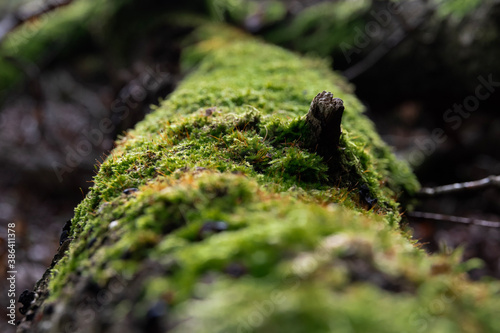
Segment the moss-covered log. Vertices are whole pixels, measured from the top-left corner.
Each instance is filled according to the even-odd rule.
[[[25,295],[27,315],[18,332],[341,332],[492,332],[500,330],[498,283],[475,283],[466,279],[467,264],[459,264],[460,253],[428,256],[400,228],[399,194],[418,190],[418,183],[406,165],[395,158],[376,133],[347,82],[317,59],[302,58],[223,26],[203,25],[191,38],[183,56],[184,67],[193,70],[173,94],[133,130],[127,133],[100,167],[89,194],[76,209],[72,224],[52,265],[30,295]],[[310,147],[316,131],[306,118],[312,99],[321,91],[330,91],[343,102],[342,134],[333,140],[334,160],[326,161]]]

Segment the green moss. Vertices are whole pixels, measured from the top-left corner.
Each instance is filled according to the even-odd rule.
[[[197,38],[204,40],[188,51],[185,56],[205,54],[205,58],[172,96],[124,138],[112,154],[102,165],[88,196],[75,212],[73,233],[78,234],[87,228],[89,219],[101,219],[108,209],[112,211],[109,221],[120,219],[125,212],[144,227],[161,232],[180,227],[180,222],[161,228],[155,221],[174,216],[181,217],[179,210],[165,210],[161,204],[149,207],[147,211],[158,210],[149,217],[141,216],[142,210],[135,214],[132,208],[121,203],[106,204],[127,196],[121,193],[126,189],[148,184],[164,177],[175,176],[194,168],[204,168],[225,172],[238,172],[254,178],[271,191],[280,192],[293,189],[287,193],[307,201],[326,203],[342,203],[355,210],[364,211],[364,206],[356,188],[363,184],[369,186],[370,194],[380,201],[373,213],[386,215],[388,224],[394,225],[398,220],[397,204],[394,200],[399,191],[414,191],[417,186],[416,180],[403,163],[396,160],[374,131],[371,123],[361,115],[362,107],[353,97],[349,86],[343,79],[328,71],[326,64],[315,60],[303,59],[276,47],[264,45],[247,37],[226,47],[214,48],[210,38],[215,33],[216,45],[229,45],[229,41],[221,42],[224,37],[230,39],[237,33],[220,31],[221,26],[208,26],[198,31]],[[320,157],[304,149],[302,141],[310,134],[303,117],[313,96],[324,88],[333,90],[344,99],[347,111],[343,124],[341,164],[344,172],[338,179],[331,179],[326,166]],[[132,244],[131,239],[123,238],[119,244]]]
[[[130,301],[135,304],[131,310],[137,316],[145,316],[149,306],[162,299],[171,307],[168,321],[177,323],[175,330],[211,332],[236,331],[243,326],[249,331],[272,332],[283,326],[297,332],[336,327],[336,331],[402,331],[417,332],[424,326],[430,330],[453,332],[467,324],[471,332],[500,324],[493,314],[499,303],[497,299],[482,296],[496,291],[499,286],[470,283],[458,266],[459,255],[430,257],[408,242],[407,238],[385,224],[382,217],[366,216],[338,205],[323,206],[264,191],[254,180],[242,175],[193,170],[172,175],[145,186],[130,196],[121,195],[99,209],[100,213],[89,220],[65,262],[66,268],[58,273],[52,283],[51,291],[60,295],[60,289],[75,273],[90,277],[100,286],[106,286],[109,280],[117,276],[126,284],[133,285],[137,275],[147,275],[147,280],[140,284],[137,296],[117,294],[112,308],[127,308]],[[225,230],[200,237],[199,231],[208,221],[219,221],[228,225]],[[85,238],[91,228],[107,240],[90,246]],[[124,312],[114,319],[119,322],[124,321],[128,314]]]
[[[68,254],[52,271],[49,302],[64,302],[63,310],[81,306],[73,281],[82,281],[112,293],[104,308],[115,309],[113,322],[145,321],[152,305],[160,303],[169,307],[168,322],[178,331],[222,332],[245,331],[370,331],[419,332],[422,328],[432,331],[453,332],[466,326],[469,332],[499,328],[499,319],[493,315],[500,304],[491,294],[498,291],[498,284],[472,283],[466,279],[463,267],[458,270],[459,255],[428,256],[397,228],[399,217],[397,198],[399,193],[416,191],[418,184],[406,165],[396,159],[374,131],[373,126],[362,114],[363,108],[344,79],[329,71],[324,62],[298,56],[245,36],[233,42],[223,39],[240,33],[221,30],[223,26],[209,25],[200,29],[193,40],[202,40],[185,53],[186,64],[196,66],[176,91],[142,122],[119,141],[115,150],[102,164],[89,194],[76,209],[72,230],[73,240]],[[343,99],[346,107],[338,161],[342,173],[332,175],[320,157],[305,147],[309,131],[304,118],[313,97],[322,90],[330,90]],[[366,195],[378,200],[372,209],[363,202]],[[116,278],[127,287],[119,290],[109,287]],[[98,312],[94,323],[109,324]],[[437,311],[433,304],[435,300],[446,302]],[[122,192],[133,187],[139,190]]]
[[[178,110],[195,112],[201,109],[214,107],[223,114],[228,112],[245,113],[250,109],[257,110],[263,115],[273,114],[264,127],[270,140],[277,140],[275,128],[286,127],[288,132],[296,130],[297,134],[292,140],[298,140],[304,129],[299,129],[301,122],[297,117],[303,116],[307,111],[310,102],[317,92],[330,89],[339,97],[343,99],[347,109],[343,123],[345,137],[351,131],[355,133],[346,143],[345,163],[358,167],[358,171],[366,176],[363,180],[373,185],[377,182],[389,181],[391,186],[399,191],[403,188],[408,191],[414,191],[417,186],[413,176],[403,164],[396,161],[391,153],[376,134],[371,123],[365,117],[359,117],[363,109],[359,102],[352,98],[352,89],[343,79],[329,71],[326,63],[309,59],[300,59],[281,49],[269,45],[263,53],[261,44],[253,41],[232,43],[230,48],[221,47],[220,35],[229,35],[213,27],[205,29],[199,38],[206,38],[211,34],[221,34],[214,38],[217,48],[212,52],[212,39],[205,40],[201,45],[186,52],[185,58],[190,59],[196,53],[196,59],[204,52],[208,54],[195,73],[185,80],[177,92],[155,113],[156,117],[169,118]],[[152,116],[152,123],[147,120],[141,126],[153,125],[146,129],[150,131],[160,130],[158,121]],[[388,177],[389,172],[397,173],[394,178]],[[250,63],[242,61],[247,58],[252,59]],[[385,173],[381,178],[377,176],[380,172]],[[279,121],[288,121],[280,126]],[[260,136],[266,135],[261,131]],[[280,137],[281,141],[286,138]]]

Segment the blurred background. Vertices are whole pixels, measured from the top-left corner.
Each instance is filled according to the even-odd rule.
[[[327,59],[356,86],[356,92],[384,140],[393,147],[397,155],[409,162],[424,187],[479,179],[500,173],[500,120],[498,116],[500,93],[500,1],[458,0],[398,1],[341,0],[333,1],[305,0],[290,1],[200,0],[181,3],[122,0],[105,1],[95,0],[53,1],[5,0],[0,3],[0,262],[2,281],[5,281],[7,222],[16,223],[17,294],[31,287],[42,275],[58,248],[61,229],[89,188],[98,161],[102,161],[113,147],[113,141],[142,118],[175,88],[183,74],[179,60],[185,37],[193,30],[194,17],[228,22],[264,39],[299,53]],[[414,235],[429,252],[462,246],[465,259],[477,257],[483,260],[484,266],[468,273],[475,279],[500,277],[500,229],[407,217],[406,223],[414,229]],[[416,211],[500,221],[499,188],[490,187],[420,200],[413,205]]]

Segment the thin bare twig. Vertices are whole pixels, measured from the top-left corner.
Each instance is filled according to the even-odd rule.
[[[0,22],[0,44],[9,32],[28,21],[38,18],[40,16],[57,8],[70,4],[73,0],[47,0],[34,8],[28,4],[29,5],[22,6],[18,11],[9,14],[3,18]]]
[[[489,221],[480,219],[464,217],[453,216],[441,214],[415,211],[416,212],[411,212],[407,213],[407,216],[415,218],[419,218],[427,220],[440,221],[473,225],[495,228],[500,228],[500,222]]]
[[[425,187],[420,190],[419,195],[422,196],[435,196],[439,195],[459,192],[463,192],[468,190],[484,188],[490,186],[500,186],[500,176],[494,176],[492,175],[485,178],[479,180],[461,183],[457,183],[435,187]]]

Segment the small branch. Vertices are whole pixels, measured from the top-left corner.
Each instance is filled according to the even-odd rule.
[[[327,164],[331,164],[338,153],[338,148],[341,131],[341,121],[344,110],[343,101],[338,98],[333,98],[333,93],[324,91],[316,96],[311,103],[310,108],[306,116],[306,122],[309,126],[312,132],[309,144],[310,147],[315,150],[317,154],[323,157]]]
[[[0,44],[9,32],[28,21],[38,18],[40,16],[57,8],[70,4],[73,0],[49,0],[33,8],[33,6],[26,5],[20,8],[17,12],[9,14],[3,18],[0,22]]]
[[[472,218],[453,216],[441,214],[433,213],[421,212],[415,211],[417,212],[411,212],[407,213],[407,216],[415,218],[418,218],[427,220],[440,221],[473,225],[495,228],[500,228],[500,222],[496,222]]]
[[[457,183],[435,187],[425,187],[420,190],[419,195],[422,196],[426,196],[430,197],[445,194],[460,192],[464,192],[468,190],[484,188],[490,186],[496,186],[500,187],[500,176],[492,176],[487,177],[479,180],[461,183]]]

